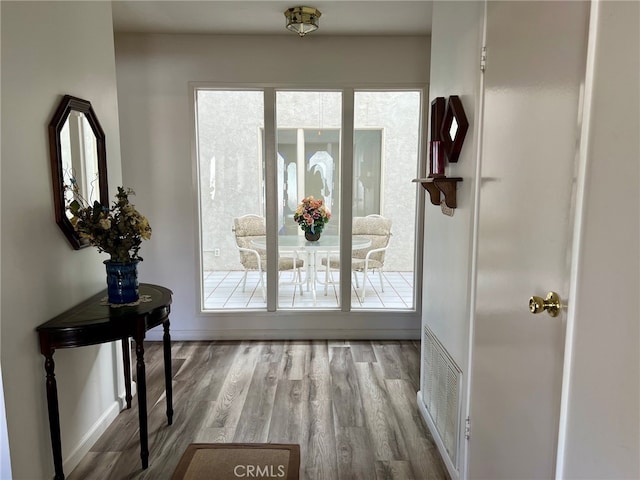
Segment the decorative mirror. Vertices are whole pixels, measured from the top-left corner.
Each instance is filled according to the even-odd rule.
[[[444,144],[445,152],[448,161],[452,163],[457,163],[469,125],[461,101],[457,95],[452,95],[449,98],[444,117],[442,121],[440,135]]]
[[[75,250],[89,245],[88,241],[80,238],[73,227],[70,220],[72,216],[67,210],[67,205],[79,196],[83,202],[92,205],[96,200],[107,207],[109,201],[107,179],[105,135],[92,107],[90,102],[65,94],[49,125],[49,136],[55,212],[56,222]]]

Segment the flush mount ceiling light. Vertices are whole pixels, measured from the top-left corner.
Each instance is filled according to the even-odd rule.
[[[287,9],[284,13],[286,20],[286,28],[302,37],[318,29],[318,20],[322,13],[315,8],[302,6],[300,7],[295,7]]]

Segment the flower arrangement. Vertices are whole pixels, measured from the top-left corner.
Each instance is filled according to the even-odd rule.
[[[295,212],[293,218],[300,226],[303,231],[316,234],[320,234],[331,217],[331,213],[324,203],[322,199],[315,200],[313,196],[309,196],[302,199]]]
[[[119,187],[113,207],[109,209],[96,201],[92,206],[85,204],[75,191],[75,199],[67,207],[73,216],[70,221],[81,238],[88,239],[91,245],[96,246],[100,252],[110,253],[111,261],[125,263],[143,260],[138,254],[142,240],[150,239],[152,230],[147,219],[137,211],[129,201],[129,195],[136,195],[133,190]]]

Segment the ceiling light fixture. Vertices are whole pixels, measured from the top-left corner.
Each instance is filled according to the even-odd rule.
[[[287,9],[284,13],[286,20],[286,28],[291,31],[296,33],[301,37],[318,29],[318,20],[322,13],[315,8],[302,6],[300,7],[295,7]]]

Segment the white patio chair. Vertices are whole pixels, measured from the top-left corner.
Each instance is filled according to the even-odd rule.
[[[261,288],[263,299],[266,300],[266,292],[264,278],[264,273],[267,267],[266,260],[266,251],[255,247],[252,243],[253,240],[262,239],[266,236],[266,227],[264,217],[253,214],[248,214],[243,216],[234,218],[234,223],[233,230],[240,256],[240,261],[244,269],[244,273],[242,283],[242,291],[245,292],[248,271],[257,271],[259,275],[259,283]],[[304,264],[303,260],[297,258],[296,252],[292,252],[292,257],[280,256],[278,262],[278,270],[281,271],[297,269],[298,284],[301,283],[301,269]]]
[[[360,294],[361,300],[365,300],[368,272],[377,272],[380,278],[380,289],[384,292],[383,270],[385,257],[385,253],[389,246],[391,234],[391,220],[375,214],[364,217],[354,217],[352,225],[352,235],[366,238],[371,241],[371,245],[364,249],[354,250],[351,258],[353,276],[356,289],[360,288],[357,272],[361,272],[363,277]],[[326,293],[326,285],[332,283],[330,269],[340,269],[339,256],[330,256],[321,260],[326,269],[325,282],[325,295]]]

